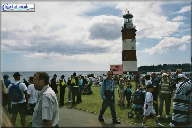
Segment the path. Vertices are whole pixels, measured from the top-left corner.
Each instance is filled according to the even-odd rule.
[[[91,113],[89,113],[87,112],[74,109],[66,108],[67,107],[64,107],[60,108],[60,117],[59,126],[64,127],[120,127],[124,126],[127,127],[127,125],[119,124],[114,125],[112,124],[112,120],[110,119],[105,119],[105,123],[100,123],[97,118],[98,118],[98,116]]]

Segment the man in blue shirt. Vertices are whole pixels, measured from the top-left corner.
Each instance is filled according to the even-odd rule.
[[[101,96],[103,100],[102,106],[100,112],[98,119],[100,122],[104,122],[103,115],[107,107],[109,106],[111,111],[112,116],[113,124],[120,124],[120,120],[119,122],[116,117],[115,106],[115,93],[114,95],[115,85],[113,78],[112,80],[113,73],[112,71],[108,71],[107,73],[107,77],[104,81],[101,87]]]

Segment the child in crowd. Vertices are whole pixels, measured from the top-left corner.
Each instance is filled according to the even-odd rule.
[[[146,90],[147,88],[146,92],[147,91],[146,93],[144,105],[144,111],[143,115],[144,115],[143,119],[142,126],[144,126],[144,124],[149,117],[155,118],[156,123],[158,126],[162,126],[164,125],[160,124],[156,116],[156,113],[153,107],[153,97],[152,93],[154,89],[153,88],[152,82],[151,81],[147,81],[146,84]]]

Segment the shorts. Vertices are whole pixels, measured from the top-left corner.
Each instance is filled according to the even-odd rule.
[[[19,103],[17,104],[12,104],[11,111],[13,114],[18,114],[16,113],[25,114],[26,112],[26,103]]]

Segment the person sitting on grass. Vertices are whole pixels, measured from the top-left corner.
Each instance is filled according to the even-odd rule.
[[[142,126],[144,126],[144,124],[149,117],[151,117],[155,118],[156,124],[160,126],[164,126],[160,123],[159,122],[157,116],[156,118],[156,113],[153,107],[153,97],[152,93],[154,89],[151,81],[147,81],[149,82],[146,82],[146,90],[147,88],[146,92],[147,91],[146,93],[144,105],[144,111],[143,115],[144,115],[143,119]]]

